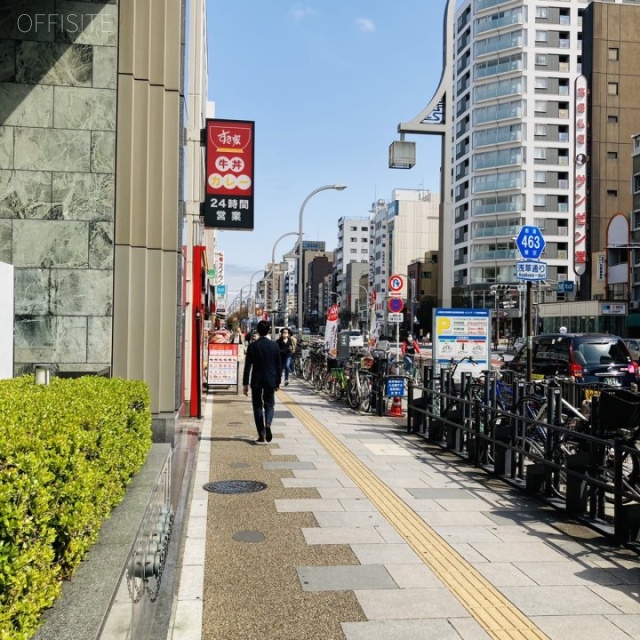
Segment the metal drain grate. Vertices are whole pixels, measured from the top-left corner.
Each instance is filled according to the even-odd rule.
[[[203,487],[206,491],[215,493],[228,494],[236,494],[256,492],[261,491],[267,488],[267,484],[258,481],[240,480],[229,480],[225,481],[219,481],[205,484]]]

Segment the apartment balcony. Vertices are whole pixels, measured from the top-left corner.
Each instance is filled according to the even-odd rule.
[[[474,251],[473,256],[473,261],[484,261],[507,260],[512,260],[516,259],[517,255],[516,249],[499,249],[501,250]]]
[[[476,228],[473,232],[473,239],[479,238],[502,237],[514,237],[520,230],[520,226],[500,226],[496,227]]]

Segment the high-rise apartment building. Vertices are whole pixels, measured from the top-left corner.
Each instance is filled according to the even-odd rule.
[[[354,262],[361,262],[368,263],[369,259],[369,217],[341,217],[338,222],[338,243],[336,249],[336,292],[341,295],[346,294],[345,282],[348,264]]]
[[[547,263],[548,281],[574,280],[572,245],[573,213],[574,84],[582,65],[581,20],[587,0],[468,0],[458,7],[455,26],[455,62],[453,87],[454,139],[453,157],[454,285],[469,294],[474,289],[515,280],[514,262],[519,258],[514,239],[522,225],[535,225],[541,229],[547,241],[544,259]]]
[[[437,251],[439,234],[439,212],[440,196],[425,190],[395,189],[392,193],[391,202],[379,200],[374,203],[371,211],[370,262],[370,278],[377,294],[376,309],[377,313],[383,313],[386,308],[387,286],[389,277],[395,273],[406,275],[408,266],[417,256],[429,251]]]

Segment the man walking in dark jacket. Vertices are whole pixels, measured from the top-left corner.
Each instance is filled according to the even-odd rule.
[[[255,423],[258,433],[256,444],[265,444],[272,440],[271,424],[273,419],[275,403],[275,393],[279,388],[282,372],[282,363],[278,346],[267,337],[271,326],[266,320],[261,320],[257,325],[258,339],[250,343],[247,349],[243,374],[243,393],[248,396],[249,385],[251,389],[251,396]]]

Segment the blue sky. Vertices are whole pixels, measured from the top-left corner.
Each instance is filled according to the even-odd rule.
[[[270,262],[274,241],[287,232],[297,231],[300,206],[308,194],[319,186],[337,183],[349,185],[345,191],[322,191],[310,200],[304,210],[304,239],[326,241],[328,251],[336,248],[337,221],[340,216],[367,216],[372,203],[379,198],[389,199],[394,188],[422,188],[439,192],[440,141],[432,136],[407,136],[417,142],[417,165],[411,170],[388,169],[388,145],[399,138],[397,124],[414,118],[427,105],[437,87],[442,68],[442,34],[445,0],[314,0],[300,4],[282,0],[207,0],[209,85],[209,100],[216,102],[216,117],[256,121],[255,230],[218,232],[218,248],[225,252],[225,279],[232,299],[243,285],[248,285],[252,274]],[[293,236],[278,243],[276,260],[293,247]]]

